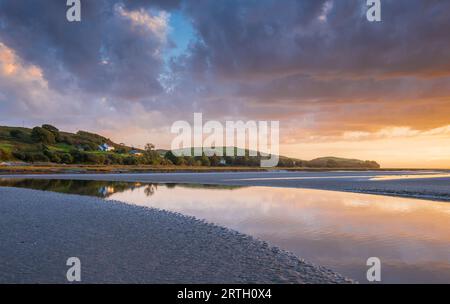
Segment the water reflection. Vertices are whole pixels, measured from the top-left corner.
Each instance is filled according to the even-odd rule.
[[[20,180],[1,182],[12,186],[91,195],[127,202],[133,204],[164,209],[198,217],[260,238],[279,246],[315,263],[326,266],[365,283],[366,261],[368,257],[379,257],[382,262],[382,280],[386,283],[439,282],[450,283],[450,230],[447,225],[450,221],[450,204],[421,200],[394,197],[314,190],[259,187],[202,186],[198,185],[165,185],[115,182],[79,181],[55,181]]]
[[[118,182],[91,181],[79,180],[51,180],[29,179],[8,179],[2,178],[0,181],[0,186],[4,186],[26,188],[64,193],[78,194],[83,195],[94,196],[103,198],[107,198],[116,193],[143,187],[157,187],[157,185],[151,185],[138,183]],[[148,192],[152,194],[152,191]]]
[[[143,189],[143,193],[148,197],[153,195],[156,191],[159,185],[155,183],[125,182],[77,180],[52,180],[30,179],[18,179],[0,178],[0,186],[25,188],[63,193],[75,194],[93,196],[104,198],[107,198],[117,193],[129,191],[136,189]],[[196,184],[184,184],[177,186],[198,189],[231,189],[244,188],[241,186],[200,185]],[[165,184],[165,188],[175,188],[178,184]]]
[[[446,173],[434,173],[430,174],[414,174],[394,175],[381,175],[369,178],[371,179],[369,180],[391,180],[412,179],[420,179],[437,178],[450,177],[450,174]]]

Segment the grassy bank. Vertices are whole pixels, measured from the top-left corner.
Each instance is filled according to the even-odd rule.
[[[193,166],[159,166],[141,165],[137,166],[115,165],[55,165],[37,165],[15,166],[0,166],[0,175],[13,174],[53,174],[76,173],[163,173],[186,172],[196,172],[200,173],[205,172],[261,172],[282,170],[285,171],[310,171],[314,172],[342,170],[343,171],[372,171],[375,169],[371,169],[327,168],[307,168],[303,167],[283,168],[240,167],[215,167]],[[409,170],[407,171],[421,170],[425,170],[423,169],[376,169],[376,171]]]

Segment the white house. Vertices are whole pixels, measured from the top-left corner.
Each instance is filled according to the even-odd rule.
[[[114,189],[114,187],[106,186],[101,187],[98,191],[98,193],[102,195],[104,197],[106,197],[115,192]]]
[[[105,143],[104,143],[100,145],[99,146],[99,150],[105,152],[113,151],[115,148]]]

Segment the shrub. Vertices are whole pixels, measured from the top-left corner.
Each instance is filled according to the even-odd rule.
[[[16,155],[16,157],[24,161],[31,162],[49,162],[49,158],[47,156],[40,152],[24,152],[20,154],[21,158],[17,157]]]
[[[170,160],[163,158],[160,163],[162,165],[173,165],[173,164]]]
[[[120,147],[116,149],[115,148],[114,153],[120,154],[124,154],[129,152],[126,148],[122,147]]]
[[[10,131],[10,136],[17,139],[23,139],[26,135],[23,131],[16,129]]]
[[[56,142],[59,143],[63,143],[64,141],[64,137],[59,133],[54,133],[55,139]]]
[[[185,157],[178,157],[175,164],[181,166],[186,165],[187,163],[185,159],[183,158]]]
[[[187,165],[192,166],[194,166],[196,162],[194,158],[195,157],[186,156],[185,158],[184,156]]]
[[[218,166],[220,163],[220,159],[215,153],[213,156],[209,157],[211,167],[212,166]]]
[[[107,159],[106,161],[110,164],[122,164],[122,157],[119,156],[115,154],[109,154],[107,155]]]
[[[0,160],[9,160],[13,159],[13,155],[10,151],[3,149],[0,148]]]
[[[86,154],[86,162],[93,164],[104,164],[105,162],[105,156],[101,154],[87,153]]]
[[[85,151],[97,151],[98,149],[98,145],[92,142],[90,142],[83,144],[82,147]]]
[[[75,149],[70,151],[70,152],[71,157],[72,155],[73,163],[81,163],[85,162],[86,158],[86,153],[83,152]]]
[[[78,139],[83,142],[91,142],[97,145],[99,145],[105,142],[106,142],[110,141],[106,138],[97,134],[87,132],[83,131],[78,131],[76,134]]]
[[[34,162],[49,162],[49,158],[45,155],[42,153],[30,153],[31,157],[31,161]]]
[[[61,159],[58,153],[52,151],[47,149],[44,149],[43,154],[48,157],[48,159],[52,162],[56,163],[60,163],[61,161]]]
[[[126,157],[123,161],[123,164],[128,165],[137,165],[138,163],[138,162],[137,158],[132,156],[130,156]]]
[[[204,166],[209,166],[211,165],[210,162],[209,158],[204,155],[200,158],[201,165]]]
[[[68,164],[73,163],[73,158],[71,154],[67,153],[63,153],[60,155],[61,163]]]
[[[293,167],[295,166],[295,162],[293,160],[285,158],[280,158],[278,164],[279,167]]]
[[[73,140],[68,136],[61,136],[60,141],[61,142],[65,143],[69,145],[73,145],[75,144]]]
[[[51,158],[49,158],[51,162],[57,163],[61,163],[61,159],[59,155],[56,153],[54,153]]]
[[[27,157],[25,153],[23,153],[25,152],[15,151],[12,153],[15,158],[23,161],[27,161]]]

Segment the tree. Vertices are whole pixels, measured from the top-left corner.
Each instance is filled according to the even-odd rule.
[[[209,159],[203,152],[203,154],[200,159],[202,167],[203,166],[210,166],[211,164]]]
[[[35,142],[39,142],[45,144],[54,144],[55,142],[55,137],[53,133],[43,128],[39,127],[36,127],[32,129],[31,137]]]
[[[67,153],[62,153],[60,157],[61,159],[61,163],[68,164],[73,163],[73,158],[71,154]]]
[[[147,143],[145,146],[145,150],[148,151],[153,151],[155,149],[155,145],[151,143]]]
[[[57,128],[53,126],[48,124],[45,124],[41,126],[42,128],[47,130],[53,133],[59,133],[59,129],[57,129]]]
[[[145,146],[144,159],[145,163],[150,164],[159,164],[160,162],[160,157],[158,153],[154,150],[155,148],[154,144],[148,143]]]
[[[210,165],[213,166],[218,166],[220,163],[220,158],[215,154],[209,158],[210,162]]]
[[[174,164],[178,163],[177,162],[178,157],[173,154],[170,150],[165,153],[164,158],[170,161]]]
[[[54,135],[56,143],[57,142],[63,142],[64,140],[64,136],[61,135],[58,128],[57,128],[53,126],[48,124],[43,124],[45,125],[40,126],[44,129],[50,132]]]
[[[184,158],[187,165],[192,166],[196,165],[195,164],[195,160],[194,157],[189,156],[185,156]]]

